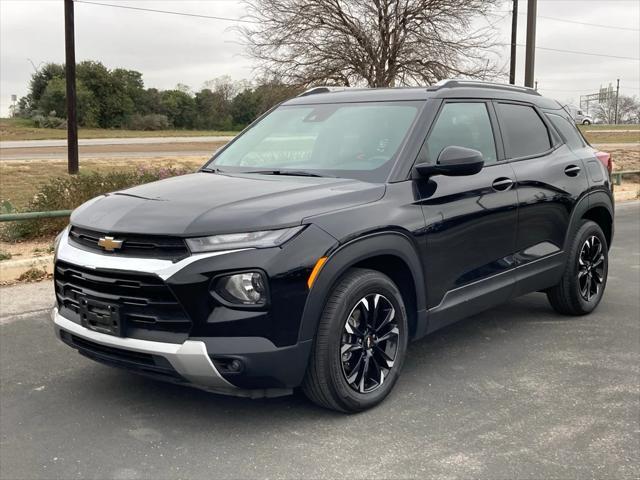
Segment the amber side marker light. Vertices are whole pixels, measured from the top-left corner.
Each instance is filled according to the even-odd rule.
[[[317,260],[317,261],[308,278],[307,283],[309,289],[311,289],[320,271],[327,260],[327,257],[322,257]]]

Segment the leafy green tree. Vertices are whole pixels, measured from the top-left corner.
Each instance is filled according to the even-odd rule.
[[[245,89],[236,95],[233,100],[231,106],[231,113],[234,126],[243,127],[249,124],[259,116],[261,102],[260,93],[253,89]]]
[[[142,91],[139,102],[137,104],[137,109],[139,113],[143,115],[154,114],[158,114],[162,113],[161,96],[160,91],[155,88],[149,88]]]
[[[209,129],[230,130],[233,124],[230,112],[230,102],[219,92],[215,92],[208,89],[204,89],[195,94],[195,101],[196,115],[194,127],[198,129]]]
[[[37,72],[33,74],[30,83],[30,89],[29,93],[30,101],[36,108],[45,91],[50,80],[54,78],[65,78],[65,66],[53,63],[49,63],[37,70]]]
[[[194,121],[196,116],[195,105],[195,99],[186,93],[178,90],[167,90],[160,93],[160,98],[162,113],[166,115],[174,127],[179,128],[193,128]]]
[[[50,115],[62,118],[66,118],[66,86],[64,78],[53,78],[48,83],[40,99],[40,108],[45,115]],[[93,127],[98,126],[99,105],[93,93],[81,82],[77,82],[76,88],[78,123],[80,126]]]
[[[53,116],[58,116],[62,118],[66,118],[66,107],[65,109],[66,89],[65,80],[62,78],[53,78],[49,80],[40,96],[39,104],[39,108],[43,113],[45,115],[51,115],[54,111]]]
[[[94,61],[83,61],[77,65],[76,87],[78,102],[78,121],[81,126],[93,126],[105,128],[133,128],[152,129],[165,128],[168,122],[176,128],[190,128],[228,130],[244,127],[270,108],[283,100],[299,93],[299,89],[273,78],[260,80],[254,85],[246,81],[235,81],[229,76],[218,77],[205,83],[204,88],[194,94],[189,87],[179,83],[175,89],[163,91],[153,88],[145,89],[141,72],[120,68],[110,70],[101,63]],[[66,118],[65,66],[49,62],[31,77],[29,94],[19,100],[19,116],[43,115],[42,122],[52,111],[60,118]],[[49,124],[61,123],[52,118]]]

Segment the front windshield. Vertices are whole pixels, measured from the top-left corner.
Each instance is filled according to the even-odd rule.
[[[206,167],[214,167],[224,171],[242,172],[311,173],[321,175],[354,178],[376,182],[384,181],[392,167],[398,150],[415,119],[422,102],[377,102],[281,106],[264,118],[217,155]]]

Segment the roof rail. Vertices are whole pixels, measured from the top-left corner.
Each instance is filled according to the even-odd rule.
[[[511,91],[516,91],[533,95],[542,96],[539,92],[533,88],[509,84],[507,84],[477,80],[457,79],[446,79],[440,81],[426,89],[430,91],[438,90],[444,88],[451,88],[473,86]]]
[[[335,86],[316,86],[309,89],[298,95],[298,97],[301,97],[315,94],[335,92],[343,91],[353,89],[364,89],[360,87]]]

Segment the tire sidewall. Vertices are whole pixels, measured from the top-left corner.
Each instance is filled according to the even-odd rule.
[[[337,396],[352,410],[365,410],[379,403],[388,395],[398,378],[405,359],[408,340],[408,329],[406,309],[400,293],[394,283],[387,277],[381,274],[377,275],[373,271],[371,276],[364,281],[349,286],[345,293],[340,308],[335,310],[331,323],[329,337],[329,355],[328,364],[329,368],[330,382]],[[347,382],[343,374],[341,357],[339,353],[344,325],[349,315],[359,300],[365,296],[373,293],[378,293],[385,296],[392,304],[395,309],[399,332],[398,349],[394,366],[380,387],[371,392],[364,394],[355,391]]]
[[[568,273],[571,275],[571,294],[576,300],[582,313],[588,313],[594,310],[598,305],[603,297],[607,282],[608,274],[608,247],[606,239],[601,229],[595,222],[587,221],[581,226],[576,235],[572,249],[571,266]],[[585,300],[581,295],[577,276],[579,268],[579,258],[581,250],[586,240],[592,236],[596,236],[600,241],[603,247],[604,263],[603,281],[599,290],[598,294],[589,301]]]

